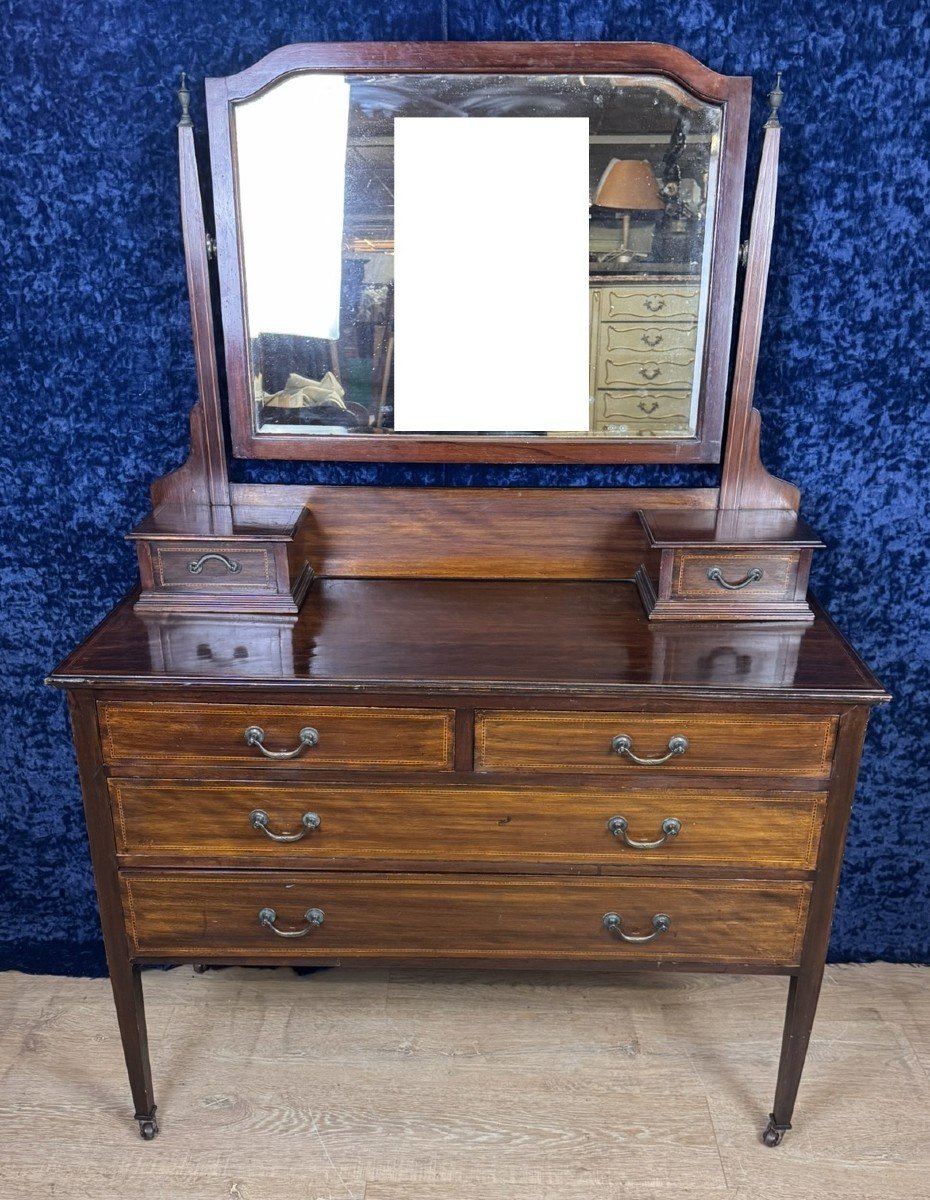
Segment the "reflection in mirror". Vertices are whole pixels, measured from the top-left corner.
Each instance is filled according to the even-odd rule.
[[[461,75],[357,76],[310,72],[293,74],[234,107],[237,187],[256,432],[375,435],[414,432],[516,433],[624,438],[690,438],[697,431],[722,110],[658,76]],[[458,140],[472,156],[459,171],[439,170],[427,136],[412,149],[408,130],[432,118],[445,130],[450,118],[511,118],[513,127],[564,120],[566,135],[526,154],[518,171],[493,170],[489,136],[496,122],[474,122],[489,134]],[[415,367],[432,349],[447,367],[441,376],[431,367],[434,392],[414,394]],[[404,178],[395,177],[395,135],[405,129]],[[401,235],[400,289],[395,291],[395,231]],[[583,128],[581,157],[571,150],[569,127]],[[485,304],[467,282],[485,280]],[[489,233],[478,237],[479,215]]]

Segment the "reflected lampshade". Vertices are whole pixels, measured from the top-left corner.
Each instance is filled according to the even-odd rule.
[[[601,177],[594,200],[597,206],[630,212],[649,211],[658,211],[664,208],[654,171],[650,163],[644,160],[612,159]]]

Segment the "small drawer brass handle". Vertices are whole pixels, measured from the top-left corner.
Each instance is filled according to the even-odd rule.
[[[644,332],[641,336],[642,342],[650,348],[654,348],[661,344],[663,340],[663,334],[655,332],[654,333]]]
[[[222,554],[212,552],[204,554],[188,563],[187,568],[188,572],[193,575],[198,575],[202,573],[205,564],[209,561],[216,561],[222,564],[229,573],[236,574],[240,572],[242,568],[241,563]]]
[[[620,756],[625,756],[638,765],[653,766],[662,764],[677,756],[684,754],[689,746],[688,739],[681,735],[673,735],[668,742],[668,751],[664,756],[656,758],[644,758],[637,755],[632,749],[632,740],[628,735],[622,734],[614,737],[611,743],[612,750]]]
[[[666,301],[662,296],[653,295],[643,299],[643,304],[650,312],[655,313],[666,307]]]
[[[306,911],[304,918],[307,923],[306,928],[295,930],[282,930],[276,927],[276,910],[271,907],[263,907],[258,914],[258,918],[260,925],[271,930],[277,936],[285,938],[297,938],[305,936],[314,929],[322,925],[325,918],[323,910],[316,908],[311,908]]]
[[[321,824],[321,818],[315,812],[306,812],[301,819],[302,828],[299,832],[292,834],[277,834],[268,829],[269,816],[263,809],[255,809],[249,815],[249,822],[252,828],[263,832],[270,840],[281,843],[292,843],[300,841],[309,833],[319,828]]]
[[[728,590],[739,590],[761,580],[764,573],[762,569],[757,567],[752,567],[743,579],[732,583],[724,579],[721,568],[716,566],[708,569],[706,578],[716,583],[722,588]]]
[[[625,817],[617,815],[609,819],[607,823],[607,828],[610,833],[623,841],[627,847],[638,850],[649,850],[659,848],[670,838],[674,838],[680,833],[681,823],[678,819],[671,817],[664,819],[661,826],[663,836],[653,841],[639,841],[632,839],[628,836],[628,823]]]
[[[656,379],[661,373],[661,367],[655,364],[645,364],[640,366],[639,371],[640,375],[648,381]]]
[[[653,932],[651,934],[639,935],[627,934],[622,930],[622,917],[614,912],[609,912],[603,915],[603,924],[609,933],[618,937],[624,942],[636,944],[642,944],[651,942],[670,929],[671,921],[670,917],[665,914],[657,914],[653,916],[652,921]]]
[[[266,749],[263,743],[265,735],[263,729],[257,726],[250,726],[244,732],[244,738],[247,745],[256,747],[262,755],[269,759],[282,760],[295,758],[306,749],[316,746],[319,741],[319,734],[317,730],[311,727],[304,727],[299,732],[299,745],[293,750],[288,750],[273,751]]]

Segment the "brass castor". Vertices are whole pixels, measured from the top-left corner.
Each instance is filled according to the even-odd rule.
[[[206,964],[199,963],[195,963],[193,966],[193,972],[197,974],[203,974],[207,972],[209,968]]]
[[[151,1113],[146,1115],[136,1115],[136,1119],[139,1123],[139,1132],[143,1140],[152,1141],[159,1131],[157,1122],[155,1116],[155,1108],[153,1107]]]
[[[785,1133],[792,1128],[790,1124],[781,1125],[775,1122],[774,1115],[770,1115],[768,1124],[762,1135],[762,1140],[765,1145],[771,1147],[778,1146],[781,1142]]]

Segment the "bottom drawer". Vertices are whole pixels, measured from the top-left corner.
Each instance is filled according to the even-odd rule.
[[[341,958],[500,958],[736,962],[797,965],[810,893],[809,884],[783,881],[699,881],[644,879],[511,878],[428,875],[270,872],[123,872],[121,880],[132,953],[153,958],[196,955],[246,959],[270,956],[306,960]],[[603,920],[608,912],[619,915],[620,925],[610,929]],[[626,942],[624,936],[651,940]],[[668,916],[668,929],[657,917]]]

